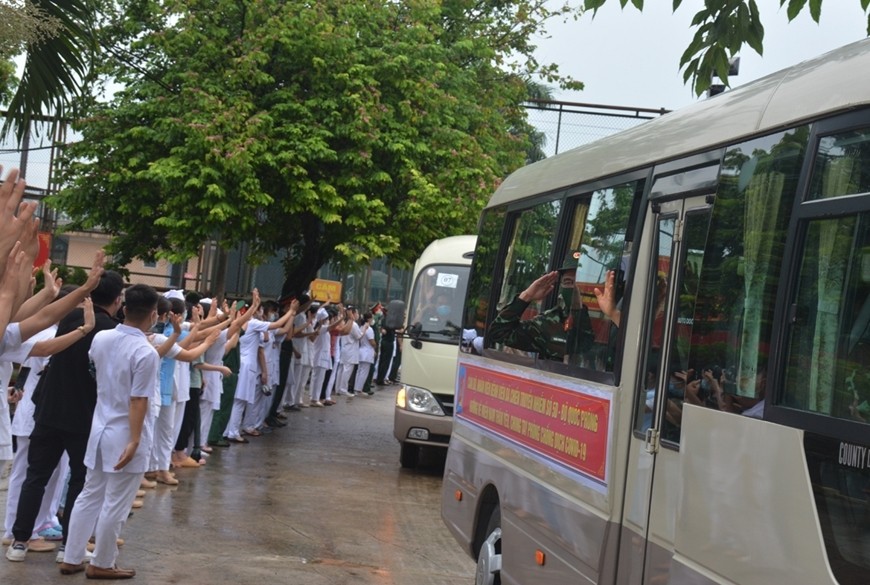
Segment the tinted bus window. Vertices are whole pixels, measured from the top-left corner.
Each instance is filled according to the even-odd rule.
[[[459,343],[461,329],[460,316],[468,282],[469,267],[452,265],[431,265],[422,270],[417,278],[411,299],[411,324],[415,331],[419,331],[420,338],[432,341],[438,341],[455,344]]]
[[[836,218],[809,221],[794,308],[786,378],[783,387],[783,404],[789,407],[838,418],[870,422],[870,326],[870,212]]]
[[[475,330],[477,334],[482,336],[485,330],[496,263],[499,251],[499,247],[506,214],[504,209],[492,209],[484,212],[481,220],[478,239],[474,254],[474,260],[468,288],[463,327],[467,330]]]
[[[698,383],[695,402],[717,409],[761,417],[775,306],[788,224],[796,195],[799,176],[809,134],[807,126],[798,129],[757,139],[732,147],[726,151],[706,242],[694,254],[690,261],[697,298],[681,298],[681,306],[692,314],[681,316],[680,333],[684,350],[683,364]],[[709,378],[705,371],[715,376],[715,385]]]
[[[537,367],[552,369],[554,363],[601,372],[613,372],[617,319],[614,315],[620,312],[624,274],[628,264],[629,246],[626,235],[640,183],[635,181],[578,195],[567,200],[567,233],[558,239],[559,202],[547,202],[523,212],[515,223],[506,260],[498,313],[490,329],[490,337],[496,349],[506,354],[535,360]],[[558,273],[549,295],[538,294],[540,285],[532,285],[552,270]],[[613,295],[602,307],[595,292],[603,293],[608,273],[613,273]],[[562,248],[556,249],[556,241],[565,241]],[[518,295],[523,292],[532,300],[525,300]]]
[[[863,129],[820,138],[815,167],[813,185],[810,195],[810,199],[823,199],[870,191],[870,130]]]

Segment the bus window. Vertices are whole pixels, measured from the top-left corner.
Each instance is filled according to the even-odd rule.
[[[469,282],[464,314],[463,325],[465,331],[474,331],[479,337],[484,335],[489,308],[490,298],[502,231],[506,215],[503,208],[487,211],[483,213],[480,224],[478,241],[474,253],[474,262]]]
[[[780,269],[788,226],[796,195],[799,175],[809,134],[807,126],[760,138],[729,148],[725,154],[709,226],[699,227],[705,234],[693,235],[692,224],[687,221],[686,232],[688,254],[686,270],[691,269],[694,293],[681,299],[677,330],[682,370],[688,371],[697,384],[697,403],[724,411],[761,417]],[[684,277],[682,295],[688,294]],[[697,237],[697,244],[688,242]]]
[[[572,230],[568,244],[570,250],[579,250],[572,306],[584,306],[588,312],[593,336],[588,343],[575,345],[576,351],[568,353],[568,363],[596,371],[613,372],[618,317],[614,314],[609,316],[599,305],[595,290],[603,291],[609,271],[614,273],[614,296],[612,300],[616,305],[616,312],[620,312],[630,249],[630,240],[627,236],[632,210],[642,186],[639,180],[598,190],[577,199]]]
[[[796,295],[792,311],[794,317],[790,340],[782,402],[788,407],[843,419],[870,422],[870,372],[866,366],[870,361],[870,212],[842,217],[810,221],[808,226]]]
[[[676,222],[676,215],[663,215],[659,218],[652,249],[657,250],[656,272],[655,281],[647,295],[651,309],[648,314],[652,322],[647,327],[646,355],[643,368],[643,390],[638,395],[639,402],[636,408],[635,428],[643,433],[652,426],[656,390],[661,363],[661,357],[665,334],[664,325],[664,314],[674,251],[674,234]],[[665,416],[673,426],[679,425],[679,414],[678,405],[672,400],[670,391],[665,406]]]
[[[709,368],[692,368],[690,361],[690,353],[701,263],[709,229],[710,217],[710,207],[686,212],[683,231],[683,256],[679,270],[674,331],[666,372],[667,384],[664,415],[662,419],[661,434],[663,440],[678,443],[680,438],[683,403],[699,405],[715,399],[713,388],[709,387],[710,380],[704,377],[704,372]]]
[[[810,199],[824,199],[859,193],[870,192],[870,130],[863,129],[820,138],[814,173],[814,178],[810,194]]]
[[[639,190],[639,182],[632,182],[569,198],[569,232],[564,239],[566,247],[554,253],[555,232],[550,234],[548,257],[554,258],[549,271],[537,264],[538,270],[530,274],[527,268],[532,262],[525,260],[521,263],[512,258],[512,249],[529,247],[528,236],[519,227],[515,227],[506,265],[499,312],[490,329],[490,338],[502,352],[536,358],[538,367],[550,368],[553,362],[600,372],[613,372],[617,319],[607,315],[604,307],[600,306],[596,292],[614,291],[606,297],[612,314],[621,312],[621,294],[629,249],[626,238],[635,197]],[[609,273],[613,273],[610,287],[606,286]],[[513,275],[522,270],[524,280]],[[546,277],[549,286],[538,284]],[[532,243],[542,244],[542,240],[532,239]],[[538,215],[554,204],[549,203]],[[525,287],[515,286],[522,281]],[[544,251],[539,249],[539,259]]]
[[[517,296],[542,274],[547,271],[557,235],[562,201],[547,201],[519,213],[514,219],[510,240],[506,251],[498,304],[500,311],[513,303]],[[496,350],[509,354],[525,357],[533,357],[534,349],[524,344],[513,343],[509,340],[502,342],[502,337],[490,330]],[[543,299],[525,304],[522,308],[521,320],[532,319],[541,314],[543,307]]]
[[[431,265],[422,270],[417,277],[412,294],[411,307],[411,326],[415,336],[432,341],[441,341],[454,344],[459,342],[461,329],[459,316],[466,291],[469,267],[454,265]]]

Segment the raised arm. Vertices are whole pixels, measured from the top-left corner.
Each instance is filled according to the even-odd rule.
[[[192,348],[183,349],[173,358],[179,361],[189,362],[193,361],[202,355],[217,339],[220,334],[220,330],[212,328],[212,330],[203,342]]]
[[[63,283],[62,279],[57,278],[57,270],[51,270],[51,261],[47,259],[42,268],[44,280],[44,287],[37,293],[26,300],[18,310],[13,320],[19,322],[33,315],[38,311],[53,301],[57,296]]]
[[[21,247],[25,254],[23,261],[19,269],[18,284],[18,289],[13,310],[13,315],[16,315],[21,307],[27,299],[31,297],[35,283],[32,267],[39,250],[38,235],[38,231],[39,219],[31,219],[25,226],[20,237]]]
[[[228,331],[228,339],[229,339],[240,334],[242,327],[252,319],[256,311],[259,307],[260,301],[258,289],[255,288],[252,292],[252,306],[242,315],[236,315],[232,322]]]
[[[165,357],[176,343],[181,331],[181,324],[183,321],[183,315],[179,315],[171,312],[169,314],[169,320],[173,327],[172,333],[167,338],[160,346],[156,348],[158,354],[161,358]]]
[[[20,271],[20,267],[24,260],[25,253],[20,249],[20,242],[16,242],[9,253],[4,265],[5,269],[0,280],[0,340],[2,340],[3,335],[12,318],[14,302],[17,295],[18,285],[18,275]]]
[[[287,318],[284,325],[279,330],[278,335],[283,334],[288,337],[292,337],[294,332],[293,324],[299,305],[298,301],[294,299],[291,303],[290,306],[282,318]]]
[[[43,357],[53,355],[62,351],[86,336],[94,328],[95,322],[95,316],[92,302],[89,297],[82,301],[82,306],[84,314],[84,324],[60,336],[38,342],[33,347],[29,355],[31,357]]]
[[[20,240],[25,227],[31,220],[32,216],[36,209],[36,203],[22,202],[26,184],[24,180],[18,180],[18,170],[13,168],[9,172],[0,187],[0,274],[4,274],[9,255],[16,242]]]
[[[36,314],[21,322],[21,335],[23,340],[57,322],[89,296],[90,292],[96,288],[100,281],[105,260],[104,252],[100,251],[96,255],[86,283],[55,302],[48,305]]]
[[[615,271],[607,271],[605,282],[604,290],[595,287],[594,291],[599,307],[606,316],[611,319],[614,325],[619,326],[621,319],[621,310],[617,308],[615,296]]]

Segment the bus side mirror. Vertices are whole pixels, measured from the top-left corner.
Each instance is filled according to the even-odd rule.
[[[418,322],[412,325],[409,330],[409,335],[411,338],[411,346],[416,349],[421,349],[423,344],[420,340],[422,333],[422,324]]]

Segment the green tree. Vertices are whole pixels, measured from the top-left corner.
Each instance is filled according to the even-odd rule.
[[[512,133],[529,135],[529,145],[526,152],[526,164],[530,164],[544,159],[546,155],[544,148],[546,145],[547,138],[545,133],[539,130],[526,121],[524,121],[524,127],[520,129],[515,129]],[[531,80],[526,81],[527,94],[526,99],[529,101],[540,101],[545,102],[553,99],[553,87]]]
[[[7,60],[24,52],[25,58],[23,72],[20,80],[15,81],[10,73],[15,70],[7,66],[0,68],[0,84],[10,89],[0,97],[8,105],[2,132],[4,137],[14,130],[19,143],[33,118],[44,115],[52,115],[59,119],[74,115],[74,105],[87,93],[88,77],[94,51],[93,20],[96,13],[96,0],[27,0],[19,4],[0,2],[0,59]]]
[[[708,89],[714,75],[720,78],[724,84],[728,85],[729,59],[737,55],[746,44],[761,55],[763,51],[764,29],[756,0],[706,0],[703,7],[694,15],[691,25],[696,31],[692,41],[681,57],[680,66],[684,68],[684,81],[691,81],[694,90],[698,96]],[[779,0],[780,6],[786,6],[787,17],[790,22],[807,9],[815,22],[820,23],[823,0]],[[595,13],[608,0],[584,0],[583,9]],[[861,7],[868,15],[868,35],[870,35],[870,0],[858,0]],[[640,10],[644,8],[644,0],[630,0],[633,6]],[[684,0],[673,0],[673,11],[679,9]],[[625,8],[629,0],[619,0],[621,7]]]
[[[179,261],[197,254],[204,241],[215,240],[224,250],[248,241],[254,261],[283,253],[288,294],[305,287],[321,265],[331,260],[350,266],[388,255],[395,264],[410,264],[432,239],[473,231],[481,208],[502,177],[523,164],[529,135],[509,132],[524,124],[525,78],[533,74],[558,80],[557,70],[530,60],[522,68],[515,56],[532,51],[527,39],[551,13],[534,3],[489,1],[395,2],[237,0],[166,2],[138,0],[118,5],[117,15],[107,14],[100,45],[114,47],[101,74],[123,86],[108,102],[92,100],[75,129],[83,138],[69,148],[62,175],[69,186],[52,203],[75,219],[75,227],[100,227],[115,236],[110,249],[119,259],[162,256]],[[509,54],[515,59],[502,68]]]

